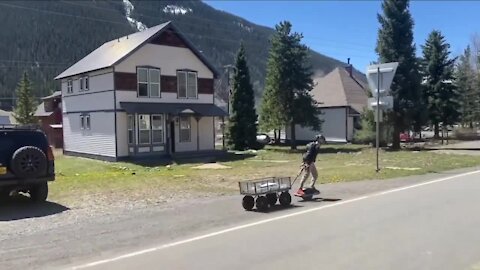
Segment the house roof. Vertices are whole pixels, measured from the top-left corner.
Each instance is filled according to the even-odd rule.
[[[43,100],[50,99],[54,98],[61,97],[62,93],[61,95],[61,91],[57,91],[52,94],[48,96],[41,98]]]
[[[201,104],[169,103],[157,103],[135,102],[120,102],[121,107],[128,113],[159,114],[164,113],[168,113],[176,115],[185,114],[194,114],[202,116],[227,116],[227,113],[219,107],[214,104]]]
[[[322,104],[318,106],[322,108],[331,107],[346,107],[348,106],[361,113],[367,105],[368,98],[367,94],[366,83],[362,81],[362,80],[350,75],[346,69],[342,68],[337,68],[323,77],[313,79],[316,85],[312,91],[313,98]]]
[[[188,39],[187,39],[170,21],[147,29],[146,30],[115,39],[105,43],[101,46],[64,71],[55,78],[56,80],[95,70],[111,67],[117,64],[133,53],[143,45],[159,35],[165,30],[170,28],[176,32],[182,40],[186,43],[189,48],[213,73],[216,78],[219,74],[214,67],[203,55],[200,51],[199,52]]]
[[[0,124],[16,124],[16,121],[14,117],[12,112],[8,111],[0,110],[0,118],[2,118],[0,122],[2,123]],[[8,119],[8,123],[7,121]]]
[[[45,110],[45,106],[43,101],[42,103],[38,105],[36,110],[34,114],[34,116],[38,117],[49,116],[54,113],[53,112],[53,111],[51,112],[46,112]]]

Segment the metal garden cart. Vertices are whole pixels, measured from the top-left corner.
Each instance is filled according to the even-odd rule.
[[[240,194],[244,195],[242,202],[243,208],[248,211],[252,210],[255,205],[258,211],[267,211],[269,207],[275,205],[279,201],[280,205],[286,207],[290,205],[292,199],[289,191],[292,185],[291,177],[271,177],[245,181],[239,181]]]

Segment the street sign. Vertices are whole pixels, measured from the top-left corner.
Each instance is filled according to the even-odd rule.
[[[391,63],[387,63],[375,65],[371,65],[367,67],[367,71],[366,73],[369,86],[372,93],[375,98],[378,91],[382,97],[389,94],[390,87],[394,77],[396,70],[398,66],[398,62],[393,62]],[[380,75],[380,78],[377,77]]]
[[[381,96],[379,100],[379,106],[381,109],[382,110],[386,110],[393,109],[393,96]],[[371,109],[375,109],[377,106],[377,98],[373,97],[375,98],[369,98],[368,101],[368,108]]]
[[[374,98],[368,99],[368,105],[370,108],[374,108],[376,127],[376,171],[379,172],[379,157],[380,137],[379,133],[380,129],[380,123],[383,119],[383,110],[393,108],[393,97],[389,96],[391,83],[392,83],[396,70],[398,66],[398,62],[393,62],[391,63],[387,63],[375,65],[371,65],[367,67],[367,71],[366,73],[369,86]]]

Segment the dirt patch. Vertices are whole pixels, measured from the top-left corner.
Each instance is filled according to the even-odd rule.
[[[219,163],[209,163],[198,166],[192,167],[194,169],[211,169],[215,170],[220,169],[230,169],[231,167],[223,165]]]

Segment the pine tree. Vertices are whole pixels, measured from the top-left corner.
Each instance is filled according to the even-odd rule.
[[[321,122],[318,116],[320,112],[315,101],[310,92],[313,88],[312,71],[310,64],[309,65],[308,48],[301,41],[303,37],[300,33],[292,32],[292,24],[286,21],[275,26],[275,32],[272,38],[270,52],[267,67],[267,72],[266,85],[261,107],[261,115],[260,120],[262,128],[266,130],[279,129],[284,126],[291,128],[291,148],[295,150],[296,146],[295,126],[299,125],[303,127],[311,127],[315,130],[320,130]]]
[[[480,113],[479,106],[480,108],[480,94],[478,88],[475,84],[475,76],[474,69],[471,62],[472,57],[471,52],[470,46],[467,46],[463,53],[460,57],[455,69],[456,85],[460,94],[461,116],[461,121],[463,126],[468,126],[473,129],[473,123],[480,120],[478,117]]]
[[[439,124],[442,123],[444,127],[454,124],[458,119],[460,115],[460,96],[454,81],[454,69],[455,59],[451,59],[449,50],[450,46],[445,40],[445,37],[438,31],[435,30],[430,33],[424,46],[422,46],[423,50],[422,71],[425,80],[424,87],[424,93],[427,104],[428,117],[430,121],[435,127],[435,136],[438,137],[439,133]]]
[[[16,106],[14,110],[14,116],[16,120],[19,124],[24,124],[24,125],[37,123],[37,120],[34,114],[36,110],[36,102],[33,96],[32,91],[32,87],[26,71],[24,73],[20,81],[16,90],[16,94],[18,98]]]
[[[231,100],[231,116],[229,120],[229,145],[236,150],[243,150],[247,148],[254,148],[255,146],[257,129],[256,124],[257,117],[255,107],[254,91],[250,79],[249,70],[247,64],[244,45],[242,43],[236,57],[235,64],[235,72],[233,78],[233,86]]]
[[[414,23],[409,10],[409,0],[384,0],[382,4],[383,14],[378,14],[378,20],[380,24],[376,49],[381,63],[392,62],[400,62],[391,86],[391,91],[394,101],[393,112],[386,118],[390,120],[393,127],[392,140],[392,148],[396,149],[400,149],[400,142],[399,133],[407,129],[420,124],[414,122],[422,107],[422,96],[420,84],[421,80],[418,70],[418,65],[415,53],[415,45],[413,42],[413,29]]]

